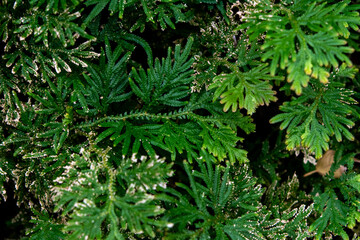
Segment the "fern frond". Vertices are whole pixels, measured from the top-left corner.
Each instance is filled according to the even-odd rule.
[[[307,206],[303,203],[308,201],[311,198],[299,189],[299,180],[295,173],[292,178],[280,185],[275,181],[270,185],[265,194],[265,204],[271,213],[266,213],[261,224],[262,224],[263,234],[267,236],[271,239],[283,239],[287,238],[296,239],[305,239],[314,235],[308,231],[308,225],[307,220],[309,215],[313,212],[314,208],[313,204]],[[294,206],[301,204],[298,208]]]
[[[207,150],[222,160],[228,157],[232,163],[239,161],[243,162],[247,161],[246,155],[246,151],[237,148],[236,144],[243,139],[236,136],[236,132],[238,127],[245,130],[248,133],[254,130],[254,126],[249,118],[243,116],[239,113],[234,113],[212,112],[213,116],[201,116],[194,113],[191,108],[198,109],[198,105],[191,105],[179,111],[162,114],[154,114],[143,112],[126,113],[118,116],[112,116],[101,118],[95,121],[75,126],[74,129],[98,126],[108,128],[98,135],[95,141],[98,143],[110,137],[110,140],[114,141],[114,147],[122,142],[122,150],[125,155],[135,153],[142,146],[147,153],[153,156],[155,153],[154,147],[159,147],[171,153],[174,160],[177,154],[186,151],[189,160],[199,157],[197,150],[202,148]],[[188,123],[180,123],[186,118]],[[142,120],[139,126],[138,120]],[[206,98],[209,104],[210,99]]]
[[[76,39],[75,32],[81,36],[90,40],[95,38],[90,35],[86,33],[83,29],[73,22],[75,20],[80,16],[80,12],[71,13],[65,12],[58,14],[61,16],[55,15],[55,16],[47,12],[42,12],[37,9],[30,8],[22,18],[14,21],[15,27],[14,33],[20,35],[20,40],[23,41],[30,36],[37,42],[41,41],[47,48],[49,43],[56,39],[60,40],[61,44],[66,48],[68,44],[70,45],[74,45]],[[43,25],[39,25],[39,22],[45,23]]]
[[[359,184],[359,175],[353,171],[352,172],[355,153],[343,154],[344,146],[334,153],[334,162],[330,169],[330,174],[325,175],[323,184],[316,183],[314,186],[318,195],[313,197],[314,205],[314,209],[317,213],[317,219],[310,225],[309,230],[314,234],[316,239],[321,239],[325,235],[339,236],[345,239],[349,239],[348,233],[346,231],[347,228],[353,228],[359,220],[358,210],[360,207],[358,200],[360,196],[358,190]],[[347,171],[343,173],[340,179],[334,179],[333,173],[341,166],[339,165],[346,165],[349,167]]]
[[[82,84],[80,81],[74,82],[74,89],[76,89],[76,95],[83,110],[78,111],[78,113],[86,115],[90,113],[98,113],[94,110],[96,109],[102,113],[106,113],[109,107],[113,103],[123,102],[131,96],[132,92],[126,92],[127,82],[126,66],[132,52],[127,52],[123,53],[123,49],[119,46],[112,52],[110,47],[110,43],[106,38],[105,45],[105,53],[102,54],[99,65],[90,65],[88,68],[89,73],[83,73],[83,76],[87,84]],[[105,62],[105,55],[107,60]]]
[[[326,68],[330,65],[336,68],[341,64],[338,63],[345,63],[350,67],[352,64],[347,54],[354,51],[351,47],[345,46],[347,42],[339,37],[339,35],[348,38],[350,24],[353,29],[357,29],[360,24],[360,17],[354,11],[360,7],[350,5],[350,1],[345,1],[337,3],[328,3],[325,1],[317,1],[303,0],[291,5],[284,2],[277,4],[268,1],[264,1],[253,6],[248,5],[249,8],[253,8],[258,10],[249,10],[247,15],[243,18],[245,23],[239,26],[236,30],[245,29],[251,41],[257,39],[261,34],[265,34],[265,41],[261,48],[266,52],[262,57],[262,61],[271,60],[271,73],[273,76],[278,68],[287,69],[288,75],[288,81],[293,83],[291,87],[299,96],[302,92],[302,89],[307,86],[311,76],[326,85],[331,72]],[[308,8],[300,7],[304,5],[309,4]]]
[[[203,128],[199,135],[203,138],[203,143],[202,148],[207,150],[220,160],[222,160],[228,157],[231,163],[233,163],[237,160],[241,162],[246,162],[247,158],[246,156],[247,152],[242,149],[238,149],[236,146],[236,142],[244,140],[238,137],[234,134],[234,130],[229,127],[223,127],[219,129],[214,128],[214,126],[207,124],[202,123],[199,125]]]
[[[187,8],[186,4],[182,3],[178,3],[171,1],[161,1],[157,4],[150,1],[138,0],[133,1],[119,0],[107,0],[103,1],[95,0],[85,2],[86,6],[95,5],[90,13],[84,21],[84,25],[88,24],[99,15],[108,5],[108,9],[110,12],[110,16],[117,12],[119,18],[122,19],[124,15],[126,8],[130,8],[136,11],[138,20],[134,24],[131,29],[132,32],[140,27],[143,32],[145,22],[149,22],[154,23],[158,22],[163,30],[168,26],[175,29],[175,25],[171,19],[171,18],[175,18],[176,22],[183,21],[187,19],[183,11]],[[142,11],[139,11],[138,8],[142,8]],[[145,19],[143,21],[143,15]]]
[[[153,56],[151,48],[149,44],[142,38],[136,35],[128,33],[121,37],[123,39],[127,41],[131,41],[136,43],[140,45],[145,51],[147,55],[148,59],[148,63],[151,67],[153,64]]]
[[[152,226],[167,228],[169,222],[157,219],[165,210],[155,203],[157,196],[154,192],[157,188],[166,187],[165,179],[171,176],[171,165],[166,164],[163,159],[141,157],[141,159],[137,159],[136,156],[118,161],[120,164],[114,169],[109,160],[110,148],[104,151],[95,147],[97,146],[91,146],[88,150],[84,150],[81,155],[72,155],[72,161],[66,170],[56,181],[59,185],[54,188],[58,195],[55,197],[60,199],[55,209],[67,215],[70,219],[64,230],[69,233],[69,238],[75,238],[86,236],[90,239],[97,239],[103,237],[112,237],[116,236],[116,239],[125,239],[124,232],[128,231],[138,235],[146,235],[151,237],[155,236]],[[101,228],[103,224],[110,224],[111,228],[107,229]],[[144,171],[148,172],[139,179],[138,174]]]
[[[141,67],[139,72],[133,67],[132,72],[129,82],[132,89],[137,96],[143,100],[144,104],[144,109],[150,110],[152,106],[160,104],[175,107],[185,106],[189,101],[184,100],[190,93],[188,85],[193,81],[192,70],[190,69],[193,59],[188,59],[193,39],[190,37],[182,53],[180,51],[180,44],[175,47],[174,61],[172,60],[170,47],[168,50],[168,54],[166,59],[163,58],[161,62],[157,58],[155,61],[154,66],[150,66],[146,73]]]
[[[31,236],[30,239],[33,240],[43,240],[41,239],[48,240],[59,240],[64,239],[66,235],[63,233],[62,228],[64,227],[63,224],[59,224],[52,222],[52,221],[51,217],[47,211],[45,211],[39,212],[33,209],[32,210],[36,217],[29,221],[34,224],[34,228],[28,231],[27,234]]]
[[[304,90],[305,94],[297,99],[290,102],[286,102],[280,109],[285,113],[281,113],[272,118],[269,122],[274,123],[281,122],[280,129],[287,129],[287,138],[286,143],[289,150],[302,146],[308,148],[311,152],[315,152],[316,158],[320,158],[323,152],[329,149],[328,142],[333,134],[337,141],[342,141],[342,135],[349,140],[355,140],[352,134],[349,130],[355,123],[349,119],[349,115],[359,116],[356,109],[350,105],[357,103],[353,96],[354,92],[343,88],[336,83],[329,83],[326,87],[314,81],[312,86]]]
[[[343,227],[346,226],[347,221],[346,220],[347,210],[348,208],[342,201],[338,200],[336,195],[333,190],[322,194],[314,199],[316,203],[320,203],[319,208],[325,208],[322,214],[310,227],[310,231],[314,231],[316,228],[316,239],[320,239],[320,238],[325,230],[325,228],[329,228],[334,233],[343,237],[343,239],[349,239],[348,234],[344,231]]]
[[[12,66],[12,73],[24,77],[27,81],[31,82],[34,77],[38,77],[45,74],[48,76],[55,76],[54,70],[59,74],[63,69],[67,72],[73,71],[73,66],[69,63],[74,63],[75,65],[84,64],[82,58],[90,57],[97,54],[89,50],[89,44],[85,44],[86,49],[81,45],[76,47],[76,40],[80,37],[85,39],[94,40],[95,38],[85,32],[83,28],[79,27],[76,22],[80,16],[80,12],[71,13],[67,10],[56,14],[46,10],[42,10],[37,7],[31,5],[20,14],[14,15],[13,11],[7,12],[9,19],[12,19],[11,23],[5,19],[0,19],[0,34],[6,34],[3,58],[6,59],[6,63],[7,67]],[[3,27],[9,27],[11,31],[3,29]],[[57,4],[54,0],[48,4]],[[39,5],[44,2],[38,2]]]
[[[209,89],[216,89],[215,91],[213,101],[217,100],[218,96],[222,98],[220,102],[224,105],[224,111],[227,112],[230,107],[234,113],[238,109],[245,108],[250,115],[254,113],[256,108],[261,105],[268,104],[272,101],[276,101],[275,92],[271,90],[271,85],[266,81],[273,79],[281,79],[281,77],[271,77],[268,73],[266,65],[259,66],[247,72],[242,72],[234,66],[231,70],[234,72],[227,74],[222,74],[214,78],[214,83],[209,86]]]
[[[210,232],[216,234],[214,237],[229,239],[262,239],[262,235],[256,230],[258,224],[257,220],[259,216],[254,212],[258,211],[257,199],[262,195],[262,189],[254,187],[255,182],[248,179],[233,177],[230,173],[230,166],[228,163],[225,169],[212,163],[213,159],[208,155],[204,155],[205,159],[199,159],[196,161],[201,171],[192,170],[186,161],[184,161],[185,170],[188,176],[190,183],[190,187],[180,183],[176,185],[186,191],[188,195],[187,197],[173,189],[167,191],[174,196],[173,202],[174,208],[169,209],[167,215],[169,220],[175,224],[173,228],[178,232],[179,236],[190,238],[201,238],[210,236]],[[244,214],[235,216],[232,211],[239,212],[244,210]],[[173,239],[174,236],[171,232],[166,235],[168,239]],[[235,180],[248,181],[244,186]],[[187,230],[188,225],[196,226],[194,230]],[[241,171],[242,176],[247,173]]]

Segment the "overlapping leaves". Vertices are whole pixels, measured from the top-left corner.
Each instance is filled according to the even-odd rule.
[[[85,32],[76,22],[81,15],[80,12],[71,12],[65,10],[58,14],[54,14],[50,12],[25,4],[17,7],[23,12],[20,15],[13,10],[9,11],[12,7],[10,2],[0,8],[1,14],[5,16],[0,19],[0,34],[4,42],[4,52],[3,57],[6,61],[6,66],[11,68],[13,74],[17,74],[29,81],[31,81],[34,76],[37,77],[41,75],[51,76],[55,76],[54,69],[57,74],[64,70],[71,73],[73,66],[80,65],[85,68],[88,65],[84,62],[84,58],[90,58],[98,55],[89,49],[90,42],[76,43],[80,36],[89,40],[94,40],[95,38]]]
[[[238,126],[248,133],[254,130],[250,118],[244,117],[239,113],[223,113],[218,103],[211,103],[211,93],[195,93],[190,96],[190,90],[189,86],[193,80],[191,66],[193,60],[188,58],[192,42],[190,38],[183,51],[180,51],[180,45],[176,46],[173,59],[169,48],[167,59],[156,59],[154,65],[149,68],[147,72],[141,68],[138,72],[134,67],[128,81],[132,91],[137,97],[138,109],[112,116],[103,117],[88,123],[81,124],[76,127],[83,128],[98,126],[107,128],[96,137],[96,144],[110,137],[115,147],[120,143],[123,155],[130,155],[144,149],[149,155],[154,156],[159,147],[171,153],[172,159],[176,158],[177,154],[186,153],[189,160],[200,157],[198,149],[205,149],[221,160],[229,158],[231,162],[240,161],[246,161],[246,151],[238,148],[237,143],[242,140],[236,133]],[[164,112],[164,109],[170,107],[173,111]],[[93,82],[88,81],[92,89]]]
[[[316,239],[321,239],[323,234],[327,235],[332,234],[333,236],[337,235],[342,237],[342,239],[349,239],[349,234],[345,231],[345,227],[352,229],[360,220],[360,216],[359,211],[360,205],[358,200],[360,196],[360,175],[351,170],[353,170],[354,158],[354,153],[343,154],[343,148],[341,148],[335,152],[334,159],[334,163],[331,167],[330,174],[325,177],[326,185],[325,189],[323,189],[323,184],[318,183],[314,185],[315,191],[318,195],[314,197],[314,205],[317,212],[317,219],[313,222],[309,228],[310,231],[315,233]],[[334,179],[333,174],[341,165],[346,165],[348,168],[346,172],[342,175],[340,179]]]
[[[89,73],[84,73],[83,76],[86,80],[86,84],[82,83],[79,79],[74,82],[75,95],[82,108],[82,110],[77,111],[81,114],[88,115],[94,115],[100,112],[100,113],[105,114],[112,103],[119,103],[129,98],[132,93],[130,92],[126,92],[125,89],[128,85],[128,77],[126,70],[127,62],[131,54],[131,51],[125,51],[121,46],[117,46],[112,52],[110,45],[110,43],[106,38],[105,43],[105,53],[102,53],[99,65],[90,65],[88,68]]]
[[[329,83],[325,86],[315,81],[313,81],[310,87],[306,88],[302,96],[289,102],[285,102],[280,108],[284,113],[280,113],[270,120],[271,123],[281,122],[280,129],[287,129],[286,143],[289,151],[301,146],[308,148],[311,152],[315,152],[316,159],[321,157],[323,151],[328,150],[330,137],[334,135],[337,141],[342,141],[343,136],[349,140],[354,140],[354,136],[348,129],[355,125],[354,121],[350,119],[351,115],[358,117],[359,113],[352,105],[358,102],[353,98],[354,92],[350,90],[345,89],[342,84],[334,82]]]
[[[153,226],[164,228],[171,226],[167,221],[157,219],[165,210],[156,204],[157,195],[154,190],[166,187],[166,179],[172,175],[171,164],[164,163],[164,159],[142,157],[138,159],[135,155],[131,158],[119,159],[118,155],[112,157],[111,148],[105,150],[99,149],[95,146],[91,146],[80,154],[73,154],[71,160],[63,174],[56,179],[57,184],[53,189],[57,193],[55,197],[57,201],[56,211],[60,211],[65,216],[70,217],[64,230],[69,234],[68,239],[86,238],[91,239],[105,238],[110,239],[127,239],[127,233],[155,237]],[[110,228],[102,228],[105,223]],[[115,161],[115,166],[110,162]]]
[[[182,3],[175,3],[178,1],[170,1],[162,0],[157,2],[157,3],[149,1],[143,0],[128,1],[124,0],[104,0],[92,0],[85,3],[88,6],[95,5],[90,13],[85,20],[83,24],[87,24],[90,22],[96,17],[107,7],[110,12],[110,15],[117,13],[119,18],[122,19],[126,8],[133,10],[135,8],[141,7],[143,11],[137,11],[137,22],[133,25],[132,29],[133,31],[140,27],[143,32],[145,26],[145,22],[159,23],[162,29],[165,29],[168,25],[175,30],[175,25],[172,18],[175,18],[176,22],[180,21],[184,21],[186,17],[182,11],[186,8],[186,5]],[[146,18],[144,20],[142,15]]]
[[[164,114],[152,114],[144,112],[134,112],[127,113],[117,116],[106,117],[92,123],[85,124],[78,127],[93,126],[99,124],[99,126],[108,128],[97,136],[96,142],[100,142],[109,137],[113,141],[115,146],[121,143],[123,154],[131,154],[139,151],[141,146],[150,156],[155,154],[155,147],[159,147],[171,153],[173,160],[180,153],[186,152],[188,159],[191,160],[200,156],[198,150],[202,148],[210,152],[220,160],[223,160],[228,157],[233,163],[236,161],[246,161],[246,151],[237,147],[237,143],[243,139],[236,136],[235,131],[238,127],[242,128],[245,132],[250,132],[254,130],[250,118],[244,117],[240,113],[232,114],[233,113],[224,114],[218,107],[216,112],[211,116],[204,116],[198,115],[193,112],[198,105],[196,104],[210,104],[210,100],[208,96],[201,99],[204,102],[196,102],[198,99],[195,93],[193,99],[195,103],[190,102],[187,107],[178,111]],[[188,118],[188,122],[183,120]]]
[[[271,74],[274,75],[279,67],[282,69],[287,69],[288,75],[287,80],[292,83],[291,88],[298,94],[302,94],[302,88],[307,86],[311,77],[318,79],[323,83],[327,83],[330,75],[329,71],[326,67],[330,65],[336,68],[344,62],[350,67],[352,64],[347,54],[355,51],[350,47],[346,46],[347,42],[339,37],[342,36],[348,38],[350,33],[348,27],[358,31],[358,25],[360,25],[360,19],[359,15],[356,11],[360,7],[357,5],[350,5],[350,1],[344,1],[329,4],[325,1],[319,1],[301,0],[294,3],[284,1],[283,3],[275,4],[270,1],[261,1],[253,6],[247,5],[250,10],[243,16],[244,24],[240,25],[237,29],[247,29],[247,33],[251,40],[258,39],[261,34],[265,34],[265,40],[261,48],[266,52],[262,57],[262,61],[271,60]]]
[[[30,4],[33,6],[40,7],[46,5],[45,8],[46,11],[51,11],[55,13],[56,13],[60,10],[66,10],[67,8],[71,8],[77,6],[82,0],[51,0],[47,1],[39,0],[30,0]]]
[[[166,190],[175,197],[171,200],[173,207],[169,209],[166,215],[167,219],[175,224],[173,228],[176,232],[166,234],[168,239],[172,239],[176,238],[185,239],[199,238],[199,239],[212,237],[218,239],[261,239],[263,235],[257,230],[259,216],[256,212],[260,209],[259,200],[262,194],[262,190],[259,186],[255,186],[254,178],[246,177],[246,172],[247,168],[243,168],[237,177],[230,175],[230,166],[228,163],[226,167],[216,166],[212,163],[213,159],[207,155],[204,160],[200,159],[197,160],[199,170],[192,170],[188,163],[184,161],[185,170],[190,182],[190,187],[182,183],[177,183],[177,186],[186,192],[186,195],[172,189]],[[190,230],[188,226],[195,226]]]
[[[265,216],[262,222],[262,224],[266,237],[271,235],[271,239],[285,239],[290,237],[292,239],[305,239],[315,235],[309,232],[308,227],[308,216],[312,213],[314,208],[312,203],[309,207],[302,203],[299,207],[294,207],[299,204],[310,199],[311,198],[299,189],[299,180],[295,174],[281,185],[277,180],[272,183],[265,193],[264,203],[269,211]]]
[[[132,75],[129,81],[133,91],[138,97],[142,99],[143,103],[146,107],[145,109],[150,108],[155,105],[166,105],[176,107],[184,106],[188,103],[184,98],[188,96],[190,91],[189,85],[193,80],[193,70],[190,68],[193,62],[192,58],[189,59],[189,54],[194,39],[190,38],[181,54],[180,45],[175,46],[174,58],[172,58],[170,47],[168,50],[167,58],[162,60],[156,59],[154,65],[149,68],[146,73],[144,69],[140,68],[139,73],[134,67],[132,70]]]

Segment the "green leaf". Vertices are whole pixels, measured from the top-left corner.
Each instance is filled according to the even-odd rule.
[[[224,112],[228,111],[231,106],[233,113],[239,109],[245,108],[250,115],[254,113],[256,108],[265,104],[268,105],[272,101],[276,101],[275,92],[271,90],[271,86],[267,81],[271,79],[281,79],[281,77],[272,77],[269,75],[269,71],[266,65],[261,65],[255,68],[254,68],[248,72],[240,72],[239,69],[233,69],[233,72],[229,74],[222,74],[214,78],[214,83],[209,86],[209,89],[216,89],[214,95],[213,101],[216,101],[219,95],[221,99],[220,103],[224,104]]]
[[[106,6],[110,1],[111,0],[106,0],[104,1],[96,1],[97,3],[95,7],[92,10],[85,20],[83,24],[86,25],[92,21],[96,16],[100,14],[100,13]],[[95,4],[93,0],[91,3],[87,3],[87,5],[94,4]]]
[[[239,172],[237,176],[232,175],[229,163],[222,167],[213,163],[214,158],[209,155],[204,155],[204,159],[197,159],[197,164],[199,171],[190,169],[190,165],[184,160],[184,166],[190,182],[190,187],[180,183],[176,184],[187,192],[187,196],[173,189],[169,189],[168,192],[176,197],[172,201],[175,207],[169,209],[167,215],[175,225],[174,228],[176,232],[170,230],[166,235],[171,239],[176,236],[191,238],[197,237],[201,239],[210,236],[221,239],[220,238],[226,236],[232,239],[264,239],[258,228],[258,220],[260,216],[257,213],[259,209],[258,201],[262,194],[261,188],[255,187],[255,182],[253,178],[246,178],[247,174],[247,167]],[[239,215],[233,215],[232,211],[243,212]],[[243,209],[242,205],[252,206],[252,208]],[[194,226],[194,229],[189,230],[187,226]]]
[[[193,59],[188,59],[193,39],[189,38],[187,43],[182,53],[180,53],[180,45],[175,46],[175,52],[174,61],[172,64],[171,51],[169,47],[167,58],[162,60],[156,59],[154,65],[149,68],[146,73],[141,67],[138,72],[134,67],[132,70],[132,77],[129,81],[131,87],[134,92],[145,104],[144,108],[149,109],[156,104],[162,104],[175,107],[183,106],[188,103],[185,99],[190,93],[188,85],[193,81],[192,70],[190,69]]]
[[[345,239],[349,239],[347,233],[343,230],[343,226],[346,226],[346,220],[347,208],[345,204],[339,200],[334,192],[330,191],[331,192],[322,193],[319,197],[314,200],[317,201],[321,201],[321,206],[325,206],[324,210],[319,218],[310,226],[309,231],[316,231],[316,239],[320,239],[324,232],[325,228],[329,228],[334,234],[341,235]]]
[[[151,237],[155,236],[152,227],[164,228],[170,223],[159,219],[165,210],[155,203],[157,196],[150,192],[155,189],[171,175],[171,164],[164,163],[164,159],[158,159],[142,157],[138,160],[134,155],[131,159],[127,158],[120,160],[118,167],[115,170],[108,161],[109,157],[107,154],[113,154],[109,148],[105,150],[94,148],[88,150],[84,150],[83,154],[89,156],[89,159],[79,155],[72,155],[72,158],[76,163],[75,169],[69,166],[69,171],[63,173],[59,179],[66,179],[57,187],[58,199],[57,210],[66,209],[64,212],[69,219],[64,229],[70,238],[77,238],[85,234],[90,239],[106,238],[111,240],[113,236],[119,239],[125,239],[126,233],[115,229],[121,229],[129,231],[134,234],[138,234],[142,233]],[[110,232],[102,228],[102,224],[110,224]],[[128,186],[126,194],[119,194],[115,189],[123,192],[125,186]],[[75,184],[78,178],[82,180],[80,184]],[[97,171],[102,168],[102,172]]]
[[[100,65],[92,65],[88,66],[89,74],[83,73],[83,77],[85,78],[87,84],[83,84],[78,80],[75,85],[76,95],[85,113],[89,113],[92,108],[103,113],[107,112],[109,107],[112,103],[116,103],[125,101],[131,96],[132,92],[126,92],[128,81],[126,70],[127,62],[131,54],[130,52],[124,53],[122,48],[119,46],[112,52],[109,41],[106,38],[105,45],[105,51],[106,55],[101,56],[102,59],[107,58],[108,62],[100,61]]]
[[[307,148],[311,152],[315,152],[316,159],[322,157],[322,152],[328,150],[330,138],[334,135],[337,141],[342,141],[342,136],[344,136],[349,140],[355,140],[349,129],[355,124],[349,117],[350,113],[357,117],[357,110],[351,105],[357,103],[353,97],[354,92],[344,89],[341,85],[337,87],[337,83],[329,83],[326,87],[316,81],[312,81],[310,86],[304,91],[304,95],[298,98],[284,104],[280,109],[284,112],[277,115],[270,119],[270,123],[277,123],[281,122],[280,129],[287,129],[286,143],[289,150],[295,149],[301,146]],[[338,98],[342,95],[343,100]]]
[[[247,4],[247,11],[242,18],[243,23],[234,30],[246,29],[246,33],[249,37],[250,41],[257,39],[264,39],[261,47],[264,52],[262,59],[264,61],[271,60],[271,74],[274,75],[278,69],[287,69],[288,75],[287,80],[292,84],[291,89],[295,91],[298,96],[302,93],[303,88],[307,87],[310,77],[317,79],[322,83],[326,84],[330,75],[330,71],[322,66],[328,67],[330,63],[335,69],[344,62],[349,66],[353,65],[347,54],[354,51],[351,47],[345,46],[348,43],[339,36],[349,37],[350,33],[348,29],[350,23],[356,28],[360,23],[360,18],[348,1],[336,3],[330,3],[322,1],[315,1],[305,0],[294,3],[289,3],[283,2],[278,4],[274,4],[270,1],[262,1],[261,3],[253,5]],[[309,4],[309,8],[304,8],[305,4]]]

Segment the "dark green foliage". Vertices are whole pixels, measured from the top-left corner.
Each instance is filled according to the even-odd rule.
[[[78,4],[84,0],[51,0],[47,1],[41,0],[31,0],[30,3],[32,6],[36,6],[38,7],[43,6],[46,2],[46,11],[52,11],[55,13],[57,13],[59,9],[62,10],[66,10],[66,8],[74,7],[78,5],[80,5]]]
[[[180,52],[180,46],[175,47],[174,60],[172,60],[169,48],[167,58],[160,62],[157,58],[152,66],[148,69],[147,74],[141,67],[139,71],[133,68],[128,81],[132,91],[120,95],[125,97],[133,93],[137,98],[136,111],[125,112],[119,115],[100,118],[93,122],[81,124],[76,127],[85,128],[98,126],[108,128],[96,137],[95,143],[100,142],[109,136],[116,146],[121,143],[122,147],[122,154],[127,155],[138,152],[141,146],[150,155],[155,156],[154,146],[159,147],[171,153],[174,160],[177,153],[187,152],[188,160],[199,157],[198,149],[202,148],[206,149],[221,160],[227,157],[233,162],[236,160],[245,161],[246,157],[246,151],[235,148],[237,142],[242,139],[235,135],[236,128],[240,127],[249,133],[253,128],[248,118],[244,117],[240,114],[227,114],[222,112],[218,105],[210,103],[211,94],[193,94],[189,100],[190,90],[189,85],[193,80],[190,68],[192,61],[188,59],[192,40],[190,39],[183,52]],[[90,86],[85,86],[84,89],[94,89],[98,85],[100,90],[110,89],[111,83],[103,86],[93,81],[89,77],[85,77]],[[105,97],[95,92],[87,95],[95,100],[99,99],[107,101]],[[196,113],[203,109],[212,115],[200,115]],[[174,111],[164,112],[164,107],[172,107]],[[122,78],[118,76],[112,80],[120,82]],[[101,109],[100,103],[94,107]],[[106,67],[111,69],[111,64]],[[113,68],[110,72],[116,72]],[[83,109],[89,109],[86,105]],[[121,90],[116,93],[121,94]],[[212,127],[216,124],[216,129]]]
[[[323,232],[329,222],[328,228],[333,232],[343,237],[343,239],[348,239],[347,233],[342,229],[346,224],[346,212],[347,208],[345,204],[337,199],[337,197],[333,191],[328,193],[324,193],[319,196],[319,199],[315,198],[316,202],[320,203],[319,209],[325,209],[321,217],[314,222],[310,229],[311,230],[318,228],[319,232]],[[318,234],[317,238],[319,239],[322,234]]]
[[[270,211],[265,207],[258,203],[263,194],[263,190],[260,185],[256,185],[256,178],[254,178],[246,165],[237,171],[230,170],[230,166],[228,162],[226,167],[218,166],[214,167],[210,156],[205,156],[205,163],[202,159],[198,160],[199,170],[191,170],[187,162],[184,162],[186,172],[189,178],[190,184],[190,188],[182,183],[178,183],[177,186],[187,192],[187,196],[175,190],[169,190],[167,191],[176,197],[170,200],[172,208],[166,215],[168,220],[175,224],[172,229],[177,233],[170,232],[165,234],[165,239],[203,239],[212,236],[216,239],[283,239],[287,237],[294,239],[303,239],[312,235],[307,231],[307,227],[306,219],[314,209],[312,205],[308,206],[302,205],[298,208],[293,208],[295,196],[290,196],[292,190],[297,189],[298,183],[296,176],[290,182],[279,187],[274,184],[266,194]],[[191,226],[195,226],[195,230],[189,230]]]
[[[17,12],[15,7],[10,12],[11,6],[9,2],[8,5],[2,6],[0,10],[6,17],[1,18],[0,36],[1,34],[5,45],[3,58],[6,59],[6,67],[12,67],[12,74],[17,74],[21,76],[26,80],[31,82],[34,77],[43,76],[55,76],[54,69],[57,74],[64,70],[67,72],[73,71],[71,65],[76,65],[87,66],[83,59],[97,56],[95,52],[89,51],[90,42],[84,42],[75,44],[77,38],[82,37],[91,40],[95,39],[80,28],[74,21],[82,15],[78,11],[71,13],[66,11],[56,14],[50,12],[37,7],[22,5]]]
[[[174,229],[177,233],[172,233],[166,234],[167,238],[172,239],[176,238],[185,239],[204,239],[213,236],[214,239],[260,239],[263,235],[257,230],[259,217],[258,210],[260,209],[259,200],[263,192],[260,186],[255,186],[256,182],[254,178],[247,176],[247,168],[243,168],[233,176],[230,173],[230,166],[228,162],[226,169],[220,166],[213,167],[212,160],[208,155],[205,159],[205,163],[201,160],[197,160],[200,170],[191,170],[187,162],[184,162],[186,172],[189,178],[190,184],[190,189],[186,184],[178,183],[177,186],[185,190],[191,199],[175,190],[168,191],[176,197],[172,201],[173,207],[167,215],[169,220],[175,224]],[[188,226],[195,226],[195,230],[189,231]]]
[[[358,211],[360,207],[358,200],[359,196],[359,176],[352,172],[342,176],[340,180],[333,180],[332,177],[333,172],[342,164],[347,164],[349,166],[349,170],[352,170],[353,162],[353,154],[348,154],[342,157],[342,151],[337,151],[334,159],[335,163],[332,167],[329,176],[324,180],[326,181],[324,190],[320,190],[320,186],[316,185],[316,191],[318,195],[314,197],[315,209],[318,213],[319,217],[310,225],[310,231],[316,231],[316,239],[321,239],[322,233],[337,235],[341,236],[344,239],[349,239],[348,233],[344,232],[344,227],[347,226],[352,229],[360,219],[359,213]]]
[[[353,52],[358,50],[359,5],[349,1],[302,0],[260,1],[211,0],[92,0],[88,1],[76,0],[0,0],[0,203],[15,201],[21,212],[0,217],[0,238],[49,239],[316,239],[340,237],[344,239],[356,238],[360,214],[360,181],[359,168],[353,160],[359,148],[359,78],[357,56]],[[325,177],[317,174],[304,178],[303,173],[316,168],[307,161],[315,163],[327,149],[337,150],[330,171]],[[334,178],[334,172],[345,165],[348,170],[339,178]]]
[[[54,186],[55,198],[58,202],[55,209],[57,211],[61,211],[63,216],[69,215],[68,223],[65,228],[66,232],[71,233],[67,238],[72,239],[86,238],[93,239],[105,238],[108,239],[125,239],[122,232],[126,230],[136,234],[145,234],[153,237],[156,236],[151,226],[166,227],[169,223],[165,221],[157,220],[156,217],[165,211],[155,203],[157,196],[154,192],[158,187],[166,187],[166,179],[172,175],[171,164],[164,163],[164,159],[153,158],[149,159],[143,156],[137,160],[135,155],[130,158],[121,159],[121,155],[114,153],[110,148],[103,150],[90,145],[89,150],[82,149],[80,154],[73,154],[68,165],[62,175],[55,179],[56,185]],[[105,230],[100,227],[104,224],[109,224],[109,229]],[[144,173],[141,177],[137,176],[140,172]]]
[[[175,25],[172,18],[175,18],[176,22],[180,22],[185,21],[187,17],[186,17],[182,11],[186,8],[186,4],[182,3],[175,3],[180,1],[174,1],[162,0],[157,3],[153,1],[139,0],[133,0],[129,1],[123,0],[104,0],[106,1],[98,0],[92,0],[90,1],[85,1],[87,6],[95,5],[90,13],[85,20],[83,24],[88,24],[107,7],[110,12],[110,16],[117,12],[119,18],[122,19],[125,14],[129,13],[124,10],[130,11],[134,11],[135,8],[141,5],[142,11],[137,11],[137,21],[133,25],[131,29],[133,31],[139,28],[143,31],[145,27],[146,22],[156,23],[160,24],[162,30],[169,26],[175,30]]]
[[[121,102],[129,98],[132,92],[125,92],[127,85],[126,63],[132,52],[125,52],[119,45],[112,53],[109,42],[106,38],[105,52],[106,54],[106,58],[104,52],[100,59],[100,64],[97,66],[88,66],[89,74],[83,73],[83,77],[87,80],[85,85],[78,79],[74,84],[74,90],[75,88],[77,98],[83,110],[76,111],[82,115],[95,115],[98,113],[105,114],[108,110],[110,104]]]
[[[273,182],[265,194],[265,203],[271,214],[267,214],[265,219],[268,219],[268,222],[264,221],[265,224],[272,227],[271,228],[267,227],[265,229],[270,229],[269,233],[265,235],[270,234],[273,229],[276,229],[275,233],[271,239],[282,239],[289,237],[292,239],[305,239],[312,236],[308,229],[308,225],[306,219],[313,210],[313,205],[306,207],[305,203],[311,198],[299,189],[299,181],[296,175],[295,175],[279,186],[278,181]],[[300,206],[297,208],[294,206]]]
[[[55,240],[62,239],[66,236],[62,231],[63,225],[50,222],[50,218],[49,214],[45,211],[41,212],[37,212],[36,210],[33,210],[35,215],[36,215],[36,219],[32,219],[31,221],[34,225],[33,229],[29,230],[27,234],[31,234],[30,240],[31,239],[37,240],[35,239],[43,240]]]
[[[189,102],[182,100],[189,95],[189,85],[193,80],[192,73],[194,72],[190,69],[193,59],[188,59],[193,39],[190,38],[182,53],[180,53],[180,45],[176,46],[173,61],[171,55],[171,50],[169,47],[167,58],[162,60],[156,59],[154,65],[149,68],[146,73],[144,69],[140,68],[139,73],[134,67],[132,70],[132,74],[129,80],[130,85],[133,91],[142,101],[142,108],[147,111],[151,111],[153,106],[164,105],[175,107],[181,107],[187,104]]]

